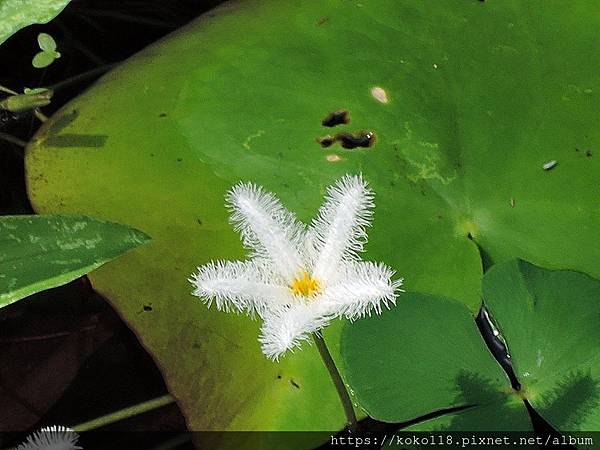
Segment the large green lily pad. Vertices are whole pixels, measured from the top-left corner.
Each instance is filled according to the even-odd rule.
[[[379,318],[370,318],[345,328],[342,343],[342,353],[348,381],[358,401],[371,416],[389,422],[401,422],[454,408],[465,408],[417,425],[412,430],[489,431],[511,431],[531,429],[523,400],[527,400],[555,429],[564,432],[600,430],[600,329],[597,324],[600,313],[600,281],[575,271],[547,270],[517,259],[495,266],[483,278],[485,303],[498,330],[506,342],[516,376],[522,386],[518,392],[512,389],[507,377],[488,350],[472,316],[463,305],[441,297],[407,294],[398,307]]]
[[[343,423],[342,411],[314,349],[304,349],[278,365],[264,361],[256,341],[257,325],[246,318],[210,311],[191,297],[186,277],[200,264],[215,258],[239,258],[243,254],[238,238],[229,226],[222,196],[238,179],[251,180],[274,192],[305,221],[314,215],[326,186],[344,174],[362,172],[377,194],[375,220],[369,234],[368,258],[387,262],[406,278],[407,289],[456,298],[475,311],[480,301],[481,261],[472,237],[495,262],[518,256],[548,267],[569,267],[600,277],[600,249],[593,245],[600,227],[600,169],[595,152],[600,132],[594,121],[600,114],[598,66],[600,37],[596,7],[585,0],[572,1],[567,9],[561,2],[504,0],[500,2],[396,0],[327,0],[316,2],[248,0],[229,3],[129,60],[55,115],[38,134],[26,153],[31,202],[42,212],[83,212],[136,226],[154,237],[154,243],[92,274],[94,285],[111,301],[158,362],[192,429],[338,429]],[[330,133],[374,131],[378,139],[373,147],[344,150],[338,143],[324,150],[315,140]],[[321,119],[338,109],[348,109],[351,123],[333,128],[322,127]],[[337,347],[338,331],[330,329],[329,343]],[[551,158],[559,163],[550,171],[541,168]],[[143,312],[142,305],[152,303],[153,312]]]

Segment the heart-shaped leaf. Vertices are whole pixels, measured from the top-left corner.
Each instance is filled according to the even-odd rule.
[[[36,216],[0,216],[0,304],[0,308],[34,293],[64,284],[97,268],[127,251],[149,241],[148,235],[126,226],[81,216]]]
[[[346,327],[341,348],[347,380],[354,392],[359,403],[371,417],[388,422],[405,422],[441,410],[465,408],[461,412],[451,414],[435,423],[453,430],[527,430],[530,425],[519,397],[510,388],[507,377],[488,350],[471,313],[463,304],[450,299],[407,292],[397,306],[377,317],[362,320]]]
[[[484,277],[483,288],[486,303],[508,345],[516,374],[522,385],[523,394],[540,414],[555,427],[563,431],[600,430],[600,282],[580,273],[569,271],[556,271],[542,270],[523,261],[515,261],[492,268]]]
[[[454,412],[424,423],[412,429],[445,429],[455,431],[525,430],[531,428],[522,399],[526,400],[559,431],[598,431],[600,424],[599,380],[600,366],[600,331],[597,322],[600,312],[600,282],[578,272],[545,270],[520,260],[495,266],[484,276],[485,301],[497,326],[506,342],[517,377],[522,386],[518,392],[511,388],[507,378],[489,352],[472,316],[463,306],[443,298],[410,293],[392,310],[379,317],[369,318],[346,327],[343,335],[342,350],[348,381],[360,403],[371,416],[389,422],[401,422],[450,408],[473,406],[460,412]]]
[[[410,290],[456,298],[476,311],[480,301],[481,261],[472,237],[495,263],[518,256],[552,268],[567,267],[600,276],[600,251],[593,243],[600,228],[597,155],[600,79],[591,68],[598,66],[600,41],[595,6],[584,0],[571,1],[568,9],[557,3],[515,1],[327,0],[316,2],[252,0],[229,3],[121,65],[47,123],[27,151],[29,190],[33,204],[41,212],[82,212],[137,226],[153,236],[155,244],[93,274],[94,286],[107,296],[157,360],[192,429],[331,429],[344,424],[340,405],[314,350],[304,350],[278,366],[263,361],[256,338],[257,323],[209,310],[191,297],[187,278],[196,266],[213,259],[239,259],[243,249],[227,222],[222,196],[239,179],[254,181],[280,197],[303,220],[309,220],[321,201],[323,189],[344,174],[362,172],[376,193],[376,214],[366,257],[394,266]],[[337,111],[347,110],[347,118],[334,128],[322,125]],[[142,304],[152,301],[154,312],[141,314]],[[328,340],[335,348],[339,336],[330,330]],[[558,162],[551,170],[542,169],[550,159]]]

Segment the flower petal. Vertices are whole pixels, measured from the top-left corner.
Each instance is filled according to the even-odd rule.
[[[304,341],[310,339],[312,333],[316,332],[327,326],[331,317],[323,308],[315,303],[308,304],[300,303],[289,307],[283,308],[266,315],[264,321],[259,338],[263,352],[270,360],[277,360],[287,351],[295,348],[299,348]]]
[[[227,195],[228,206],[232,212],[231,221],[237,231],[241,232],[243,244],[253,251],[255,256],[270,260],[277,271],[290,284],[298,274],[302,263],[299,249],[304,239],[305,232],[304,227],[291,212],[284,208],[274,195],[251,183],[239,183]]]
[[[232,310],[245,311],[251,315],[257,313],[262,316],[267,310],[291,303],[294,299],[290,290],[285,284],[276,282],[278,277],[269,272],[268,266],[259,260],[240,262],[219,261],[210,263],[201,267],[193,274],[189,280],[195,287],[193,295],[200,297],[210,306],[214,300],[218,309],[228,311]]]
[[[320,209],[318,216],[311,224],[308,234],[315,253],[313,275],[326,283],[335,282],[340,266],[344,260],[356,259],[358,253],[362,251],[367,238],[365,227],[370,226],[373,204],[373,194],[361,176],[346,175],[334,185],[328,188],[326,200]]]
[[[388,309],[390,303],[395,304],[395,300],[402,284],[403,279],[391,280],[396,272],[384,264],[362,261],[345,263],[342,272],[342,276],[335,285],[327,287],[321,295],[321,301],[329,307],[338,311],[337,315],[342,315],[351,320],[368,315],[373,311],[380,315],[383,304]]]
[[[79,435],[71,429],[63,426],[48,426],[50,427],[45,427],[29,436],[25,442],[17,447],[17,450],[75,450],[83,448],[76,445],[79,438]]]

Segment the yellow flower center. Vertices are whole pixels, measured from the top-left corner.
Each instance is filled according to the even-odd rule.
[[[319,281],[312,277],[305,271],[303,271],[302,276],[295,279],[294,280],[291,286],[291,290],[295,295],[299,295],[305,297],[309,297],[319,292],[320,288]]]

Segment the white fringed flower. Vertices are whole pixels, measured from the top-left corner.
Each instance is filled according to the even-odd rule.
[[[45,427],[29,436],[25,442],[17,447],[17,450],[80,450],[82,447],[76,445],[79,437],[79,435],[71,429],[63,426],[48,426],[50,427]]]
[[[243,312],[253,315],[258,314],[264,321],[259,339],[264,353],[268,358],[276,360],[285,352],[299,346],[314,333],[327,326],[331,319],[343,316],[351,320],[376,312],[380,314],[382,306],[388,307],[394,303],[403,280],[391,280],[395,272],[384,264],[362,261],[358,257],[367,239],[366,227],[370,225],[374,205],[372,192],[361,176],[346,175],[327,190],[326,199],[318,214],[309,227],[298,221],[294,214],[285,209],[274,195],[251,183],[239,183],[227,195],[227,204],[231,212],[231,222],[240,233],[244,244],[252,252],[250,261],[217,261],[198,268],[189,280],[195,287],[193,294],[203,299],[209,306],[214,302],[219,310]]]

